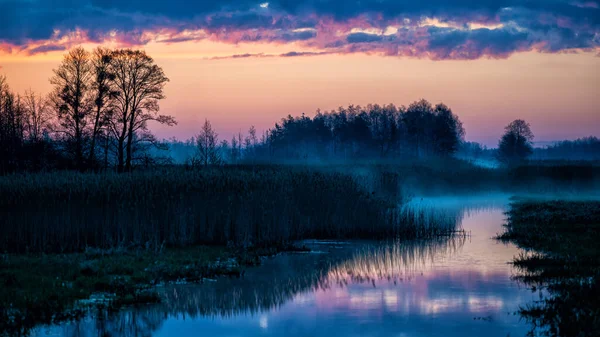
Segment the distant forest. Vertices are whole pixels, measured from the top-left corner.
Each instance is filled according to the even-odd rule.
[[[558,142],[550,146],[542,148],[536,148],[531,158],[538,160],[600,160],[600,140],[596,137],[586,137],[571,141],[567,140]]]
[[[54,89],[45,96],[30,90],[22,94],[13,93],[6,78],[0,75],[0,173],[62,169],[130,171],[133,167],[167,164],[212,165],[258,163],[340,163],[361,160],[391,161],[452,156],[472,160],[484,159],[514,162],[528,158],[537,159],[600,160],[600,141],[594,137],[562,142],[543,149],[533,149],[533,135],[526,121],[517,120],[507,126],[505,135],[499,142],[499,150],[486,148],[477,143],[465,142],[465,131],[459,118],[449,107],[441,103],[434,105],[423,99],[406,106],[384,105],[350,106],[327,112],[317,111],[313,117],[289,115],[260,135],[253,126],[244,134],[240,133],[228,140],[220,139],[208,120],[198,127],[198,136],[184,141],[173,139],[160,141],[149,131],[149,123],[154,122],[171,126],[176,124],[175,117],[159,114],[159,102],[165,98],[163,90],[169,79],[145,52],[126,49],[114,50],[99,48],[91,52],[76,47],[67,54],[50,79]]]
[[[341,162],[360,159],[379,159],[396,160],[452,155],[459,158],[472,161],[498,161],[498,148],[489,148],[479,143],[465,141],[461,137],[459,142],[447,147],[440,147],[445,151],[431,151],[432,147],[417,148],[406,133],[403,134],[403,115],[399,113],[389,138],[374,138],[370,115],[382,109],[406,112],[406,108],[397,108],[392,105],[382,108],[377,105],[370,105],[365,109],[352,106],[347,109],[343,108],[327,113],[318,112],[313,120],[305,116],[294,118],[289,116],[257,138],[255,129],[251,128],[246,135],[240,133],[232,137],[230,142],[223,140],[218,147],[219,157],[223,162],[232,164],[261,161],[266,162],[303,162],[334,161]],[[555,160],[596,161],[600,160],[600,139],[596,137],[585,137],[580,139],[559,141],[552,145],[532,148],[529,160]],[[153,158],[161,158],[176,164],[185,164],[196,155],[198,150],[196,137],[184,141],[173,139],[163,141],[161,149],[151,149]],[[331,121],[339,121],[339,112],[345,113],[349,110],[360,110],[358,117],[365,119],[357,124],[366,126],[363,141],[358,141],[352,137],[343,142],[336,133],[340,130],[333,127]],[[303,126],[316,128],[307,132],[299,132],[298,123]],[[429,103],[423,100],[412,104],[409,108],[418,104],[431,107]],[[432,144],[436,144],[437,139],[423,137]],[[278,138],[271,138],[273,130],[278,130]],[[319,137],[315,137],[319,130],[327,130]],[[318,124],[326,120],[325,128]],[[454,136],[461,134],[465,130],[459,130]],[[292,125],[290,131],[283,126]],[[461,121],[455,116],[458,125]],[[344,126],[350,130],[349,125]]]
[[[450,156],[457,152],[464,139],[464,130],[458,117],[444,104],[432,105],[424,99],[406,107],[371,105],[365,107],[351,106],[328,112],[317,111],[316,116],[286,117],[259,137],[252,126],[246,135],[239,134],[228,141],[215,141],[216,135],[209,121],[205,122],[198,137],[184,143],[174,142],[168,144],[175,157],[182,159],[191,156],[195,146],[202,151],[204,144],[218,143],[218,153],[208,160],[209,164],[216,164],[222,161],[229,163],[260,162],[272,162],[279,163],[288,162],[351,161],[361,159],[390,159],[435,156]],[[181,155],[177,152],[188,149],[188,153]]]

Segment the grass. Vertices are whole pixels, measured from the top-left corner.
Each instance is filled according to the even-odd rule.
[[[213,275],[238,274],[240,266],[257,264],[260,256],[271,254],[289,247],[297,239],[427,239],[456,234],[459,217],[408,199],[413,193],[432,194],[449,192],[461,194],[477,191],[503,191],[515,188],[508,170],[477,168],[465,162],[452,160],[441,162],[339,166],[240,166],[191,170],[180,167],[166,167],[126,174],[103,174],[64,172],[0,176],[0,264],[0,332],[64,318],[65,313],[72,314],[75,302],[100,293],[110,294],[111,304],[117,306],[158,300],[151,286],[161,282],[177,280],[198,281]],[[586,204],[549,208],[537,205],[513,208],[509,230],[502,238],[541,252],[540,259],[562,254],[568,257],[569,273],[575,270],[572,266],[589,266],[598,257],[591,244],[597,242],[597,221],[585,218],[598,206]],[[539,173],[536,188],[544,189],[564,175],[528,168]],[[540,235],[549,240],[555,234],[565,246],[564,251],[556,251],[557,241],[537,242]],[[590,189],[596,179],[596,169],[583,179]],[[524,269],[532,270],[533,260],[520,262]],[[529,274],[530,280],[547,275],[537,271]],[[576,184],[567,178],[562,186],[581,186]],[[569,168],[562,168],[556,172],[567,172]]]
[[[548,193],[568,191],[587,192],[597,192],[600,187],[600,167],[597,162],[590,161],[586,162],[580,161],[530,161],[524,165],[512,168],[507,171],[508,182],[509,186],[521,187],[521,191],[526,191],[523,187],[527,186],[527,189],[534,189],[530,192],[535,192]]]
[[[371,164],[347,166],[239,166],[192,170],[181,167],[163,167],[129,174],[58,172],[4,176],[0,178],[0,252],[19,253],[51,252],[56,253],[81,252],[88,248],[142,248],[157,251],[164,247],[183,247],[204,244],[232,245],[246,247],[269,247],[283,245],[298,239],[371,239],[397,237],[412,239],[438,235],[436,226],[425,227],[400,212],[398,206],[414,195],[467,194],[496,191],[547,192],[581,191],[585,188],[593,189],[600,176],[600,168],[593,166],[555,166],[535,165],[499,170],[476,167],[459,159],[398,164]]]
[[[543,289],[548,295],[539,301],[520,310],[520,314],[533,324],[534,328],[541,328],[545,334],[553,336],[595,336],[600,329],[600,282],[600,201],[578,201],[520,200],[513,203],[509,212],[506,232],[498,236],[500,240],[513,242],[528,251],[514,260],[514,264],[519,272],[516,278],[535,289]]]
[[[87,307],[106,306],[117,308],[124,306],[157,302],[161,300],[153,286],[168,282],[200,282],[204,279],[219,276],[238,276],[245,266],[258,264],[261,255],[273,253],[273,251],[257,250],[243,250],[212,246],[188,247],[190,248],[167,249],[159,254],[142,250],[132,251],[114,251],[110,252],[93,250],[83,253],[59,254],[37,254],[3,255],[0,262],[0,335],[24,334],[35,325],[55,322],[78,317],[84,313]]]
[[[0,189],[3,193],[0,199],[0,251],[12,253],[57,253],[80,252],[86,249],[141,248],[157,251],[164,247],[183,247],[204,244],[249,247],[266,247],[281,246],[298,239],[319,239],[386,238],[400,236],[410,239],[440,234],[433,223],[426,228],[398,208],[403,199],[402,186],[399,174],[377,169],[347,170],[343,168],[270,167],[230,167],[191,171],[180,168],[168,168],[124,174],[86,174],[66,172],[0,177]]]
[[[120,175],[61,172],[0,177],[0,252],[4,253],[0,268],[0,281],[4,286],[0,291],[0,331],[9,331],[62,319],[67,314],[77,314],[77,304],[91,296],[110,299],[111,307],[159,300],[151,287],[161,282],[180,280],[194,282],[216,275],[238,275],[241,266],[259,264],[259,257],[287,249],[298,239],[405,238],[428,238],[455,232],[456,218],[431,215],[431,209],[408,205],[399,207],[404,199],[398,174],[375,168],[352,170],[345,168],[274,167],[247,166],[191,170],[171,167]]]

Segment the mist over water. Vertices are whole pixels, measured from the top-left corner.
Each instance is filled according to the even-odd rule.
[[[508,198],[503,195],[467,198],[416,198],[405,207],[430,209],[429,216],[451,218],[464,233],[438,239],[402,242],[342,241],[306,241],[312,252],[284,254],[264,260],[261,266],[249,269],[241,279],[226,278],[197,285],[170,285],[159,289],[164,299],[159,305],[125,309],[112,313],[94,311],[84,320],[58,326],[38,328],[33,335],[92,336],[106,334],[113,336],[329,336],[524,336],[529,328],[515,313],[519,308],[540,296],[512,280],[513,267],[507,263],[520,252],[515,246],[497,243],[492,237],[502,230]]]

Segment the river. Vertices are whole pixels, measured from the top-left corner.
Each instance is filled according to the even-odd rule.
[[[516,272],[509,262],[520,252],[516,246],[496,242],[492,237],[501,231],[508,200],[506,196],[473,198],[432,198],[418,199],[412,202],[445,211],[445,215],[456,217],[457,224],[467,234],[427,241],[398,242],[338,241],[308,241],[304,243],[312,249],[310,253],[288,253],[265,259],[261,266],[248,269],[243,277],[208,280],[202,284],[166,286],[160,289],[164,299],[162,304],[123,309],[117,312],[93,312],[85,319],[56,326],[46,326],[35,329],[33,336],[288,336],[399,336],[503,336],[525,336],[530,328],[515,311],[539,298],[539,294],[518,283],[511,278]]]

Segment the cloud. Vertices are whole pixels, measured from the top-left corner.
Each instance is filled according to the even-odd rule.
[[[271,57],[274,55],[265,55],[264,53],[250,54],[252,53],[247,53],[245,54],[239,54],[224,56],[218,56],[210,58],[208,59],[212,60],[216,60],[235,59],[256,58],[263,57]]]
[[[363,43],[374,42],[378,42],[383,40],[383,38],[381,35],[365,33],[352,33],[348,35],[347,35],[346,39],[348,43]]]
[[[375,0],[350,1],[344,0],[274,0],[269,2],[250,0],[224,0],[218,1],[156,0],[53,0],[0,0],[0,52],[20,51],[29,54],[69,48],[78,43],[88,42],[99,43],[111,41],[123,46],[142,46],[151,42],[176,43],[208,39],[232,44],[255,43],[295,44],[325,53],[374,53],[393,56],[428,57],[434,59],[470,59],[482,57],[507,57],[516,52],[533,50],[552,53],[579,50],[599,51],[600,47],[600,0]]]
[[[29,55],[44,53],[55,51],[63,51],[67,49],[65,46],[59,45],[42,45],[31,49],[27,49],[26,52]]]
[[[275,54],[255,53],[237,54],[225,56],[220,56],[209,58],[211,60],[237,59],[254,58],[260,58],[283,57],[287,57],[287,58],[291,57],[312,56],[326,55],[332,53],[326,52],[302,52],[292,51],[287,53]]]
[[[280,57],[291,57],[310,56],[317,56],[331,54],[328,52],[301,52],[291,51],[293,52],[289,52],[278,55]]]

